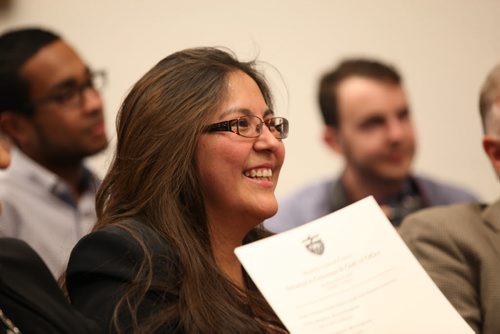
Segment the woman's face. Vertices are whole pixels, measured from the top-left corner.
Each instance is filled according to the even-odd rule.
[[[262,134],[256,138],[247,138],[232,132],[212,132],[203,134],[198,142],[196,154],[197,168],[209,221],[222,221],[226,219],[239,219],[235,222],[240,222],[246,219],[253,223],[257,224],[274,215],[277,210],[277,203],[274,193],[280,170],[284,160],[285,149],[281,140],[274,137],[264,124]],[[246,115],[253,115],[265,120],[273,117],[273,112],[268,107],[255,81],[242,71],[236,71],[228,74],[228,89],[226,99],[211,121],[213,123],[234,119]],[[271,176],[255,176],[263,174]]]

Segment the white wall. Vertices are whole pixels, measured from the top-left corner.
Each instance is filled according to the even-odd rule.
[[[105,93],[109,134],[114,132],[114,118],[121,101],[129,88],[144,72],[166,55],[187,47],[200,46],[227,46],[243,59],[257,57],[273,65],[281,75],[267,67],[278,96],[278,112],[291,120],[291,136],[286,140],[287,156],[277,195],[282,196],[313,180],[331,176],[341,168],[341,160],[328,152],[320,140],[321,122],[316,101],[317,80],[320,74],[345,56],[374,56],[395,64],[404,74],[419,138],[419,151],[414,170],[467,186],[486,200],[492,200],[498,196],[498,183],[481,149],[481,133],[477,105],[478,89],[487,72],[500,60],[500,1],[496,0],[387,0],[317,1],[255,0],[251,1],[225,0],[202,1],[140,0],[0,0],[0,31],[24,25],[41,25],[58,31],[77,48],[92,67],[107,69],[110,81]],[[111,150],[91,160],[91,164],[103,176],[111,155]]]

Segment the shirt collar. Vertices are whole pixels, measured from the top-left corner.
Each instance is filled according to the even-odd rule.
[[[394,226],[398,226],[406,215],[412,212],[427,206],[416,180],[410,176],[405,180],[401,190],[397,193],[384,199],[384,200],[378,204],[390,206],[391,210],[391,216],[389,218]],[[350,199],[347,191],[342,181],[342,177],[339,177],[338,181],[334,183],[331,193],[330,208],[331,212],[338,210],[352,203]]]
[[[19,149],[17,147],[13,147],[11,151],[12,160],[11,163],[11,167],[6,171],[11,175],[25,180],[38,185],[45,189],[50,190],[57,186],[59,179],[57,175],[37,163],[26,155]]]
[[[40,187],[55,195],[57,197],[71,205],[76,206],[76,204],[70,193],[68,184],[56,174],[42,166],[23,153],[20,149],[13,147],[11,151],[12,160],[11,165],[13,168],[8,168],[7,173],[14,177],[23,179]],[[99,184],[99,179],[88,169],[83,165],[83,177],[81,182],[84,192],[88,191],[95,193]]]

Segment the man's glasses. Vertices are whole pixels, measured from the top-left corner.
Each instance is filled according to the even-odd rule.
[[[229,131],[244,137],[253,138],[259,137],[262,133],[264,124],[268,127],[273,136],[278,139],[283,139],[288,136],[289,126],[288,120],[282,117],[274,117],[263,121],[259,116],[248,115],[234,119],[208,125],[205,129],[206,132]]]
[[[54,102],[64,107],[81,107],[84,102],[84,93],[87,89],[91,89],[95,91],[101,90],[106,85],[106,75],[105,71],[95,71],[89,73],[88,78],[82,84],[74,83],[69,83],[50,94],[32,102],[31,106],[35,107],[47,103]]]

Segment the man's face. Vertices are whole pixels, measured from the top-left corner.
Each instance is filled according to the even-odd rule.
[[[487,114],[485,122],[486,122],[486,126],[485,133],[483,137],[483,147],[494,168],[496,174],[499,180],[500,178],[500,100],[499,98],[491,108]]]
[[[390,83],[356,76],[345,79],[337,87],[339,118],[339,127],[337,131],[337,143],[340,151],[346,159],[346,168],[362,177],[378,181],[400,181],[409,175],[412,161],[415,150],[415,137],[405,93],[400,86]]]
[[[29,129],[23,149],[31,153],[34,158],[53,162],[78,161],[85,157],[96,153],[104,149],[107,145],[103,114],[103,105],[100,95],[95,89],[88,87],[80,91],[82,99],[76,99],[80,103],[71,103],[62,99],[46,98],[54,96],[67,96],[69,92],[90,82],[92,76],[89,70],[72,48],[62,41],[56,41],[44,47],[25,63],[21,70],[21,77],[28,83],[30,100],[35,106],[33,115],[28,121]]]

